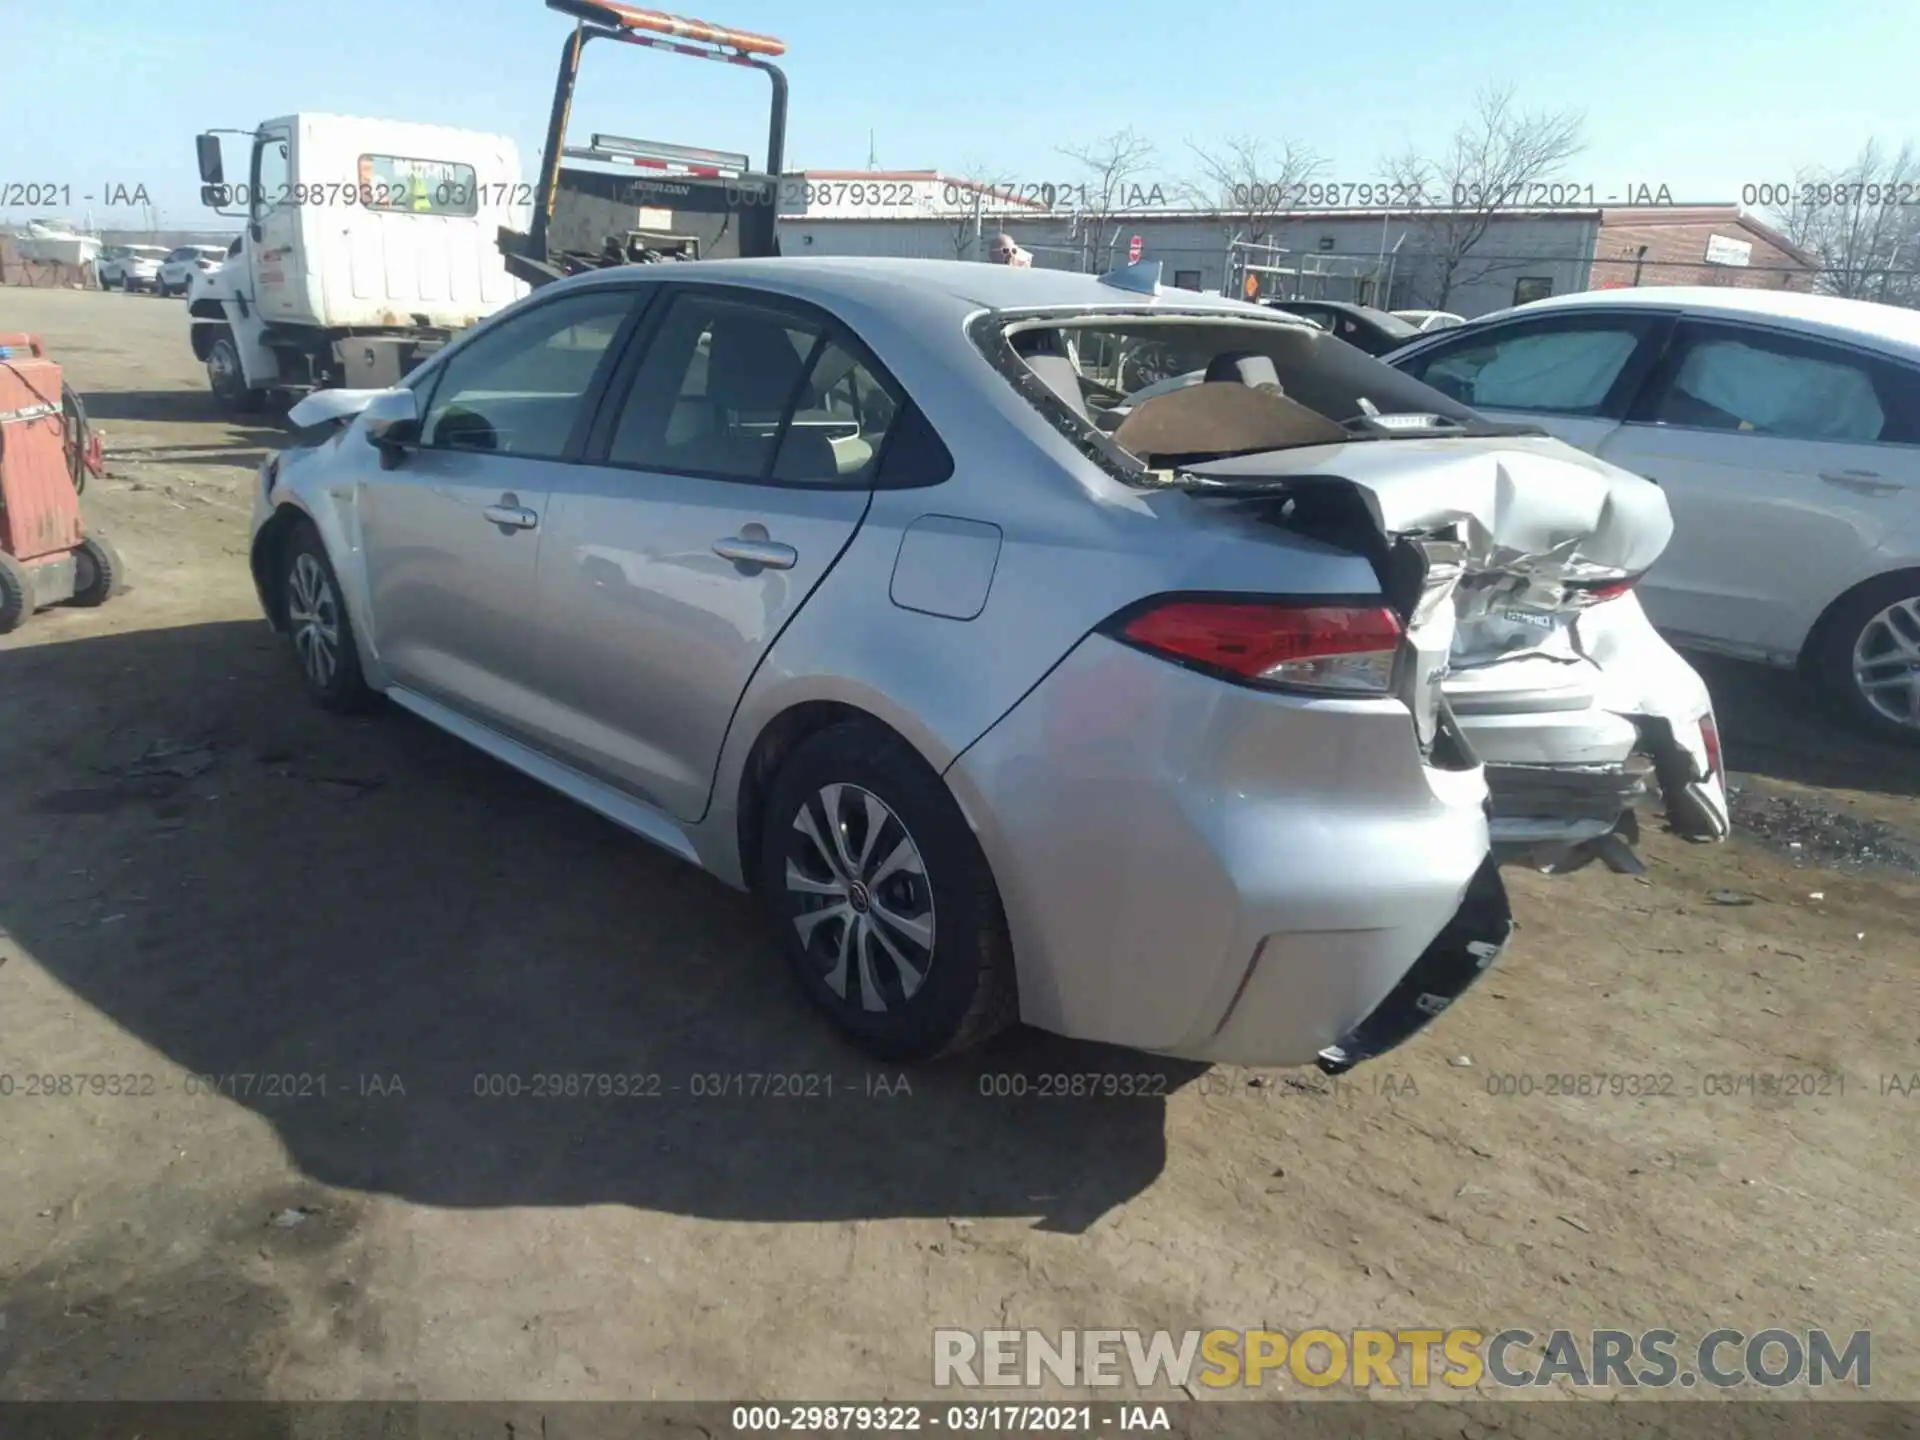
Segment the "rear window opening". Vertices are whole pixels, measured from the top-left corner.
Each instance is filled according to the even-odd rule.
[[[1104,451],[1151,469],[1283,449],[1410,436],[1522,433],[1523,427],[1497,425],[1445,395],[1303,322],[1119,312],[1093,316],[1000,315],[975,338],[1031,399]]]

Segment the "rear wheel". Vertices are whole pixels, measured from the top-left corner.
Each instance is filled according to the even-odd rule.
[[[1888,739],[1920,745],[1920,571],[1887,576],[1867,585],[1842,602],[1825,621],[1812,658],[1812,677],[1823,695],[1840,706],[1859,726]]]
[[[0,550],[0,634],[8,633],[19,627],[36,609],[35,588],[31,574],[23,564],[10,554]]]
[[[125,584],[125,566],[116,549],[102,535],[88,535],[74,553],[76,572],[72,604],[88,607],[99,606],[123,591]]]
[[[966,1049],[1009,1025],[1017,1015],[1011,945],[1000,898],[980,845],[942,780],[900,738],[874,724],[856,722],[832,727],[802,742],[781,768],[769,798],[759,854],[759,889],[781,923],[788,960],[803,992],[838,1028],[872,1054],[890,1061],[919,1061]]]
[[[285,629],[308,694],[325,709],[350,712],[368,707],[374,697],[362,674],[351,621],[344,605],[340,584],[319,535],[309,524],[300,523],[281,546],[281,600]]]

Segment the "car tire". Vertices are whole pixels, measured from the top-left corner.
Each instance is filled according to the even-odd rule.
[[[323,709],[350,714],[370,707],[376,696],[364,680],[352,623],[344,602],[344,593],[321,538],[310,523],[298,522],[279,548],[279,601],[283,627],[308,695]]]
[[[849,722],[828,728],[804,740],[781,766],[768,795],[759,851],[758,889],[779,923],[790,968],[803,993],[844,1034],[879,1060],[921,1062],[965,1050],[990,1038],[1018,1018],[1011,940],[997,886],[975,835],[942,779],[900,737],[871,722]]]
[[[126,578],[125,564],[114,546],[102,535],[88,535],[74,553],[76,566],[75,587],[70,603],[83,607],[96,607],[123,592]]]
[[[1871,581],[1840,602],[1823,620],[1810,657],[1809,674],[1818,695],[1835,705],[1858,727],[1887,740],[1920,746],[1920,572],[1903,572]],[[1907,720],[1895,717],[1904,704]]]
[[[9,553],[0,550],[0,634],[10,633],[22,624],[34,613],[37,603],[32,575],[26,566]]]
[[[230,335],[222,334],[209,347],[205,363],[209,386],[217,401],[230,409],[244,413],[258,412],[264,402],[264,392],[248,388],[235,341]]]

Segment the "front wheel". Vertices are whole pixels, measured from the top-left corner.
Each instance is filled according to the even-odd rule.
[[[1844,710],[1860,726],[1887,739],[1920,745],[1920,572],[1909,572],[1875,581],[1841,604],[1827,620],[1813,658],[1812,677],[1821,692]]]
[[[903,740],[873,723],[837,724],[803,741],[782,766],[769,797],[759,853],[759,889],[781,924],[788,962],[803,992],[840,1031],[883,1061],[920,1061],[970,1048],[1012,1023],[1017,1013],[1012,951],[1001,901],[985,856],[944,782]]]
[[[300,523],[280,549],[282,621],[308,694],[325,709],[344,712],[365,709],[374,697],[362,674],[353,628],[343,600],[341,587],[322,540],[310,524]]]
[[[223,335],[214,341],[207,354],[206,366],[210,388],[216,399],[230,408],[241,411],[254,411],[259,409],[264,399],[264,393],[248,388],[235,341],[229,336]]]

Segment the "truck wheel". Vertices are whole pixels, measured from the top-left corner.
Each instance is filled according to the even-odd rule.
[[[75,588],[72,600],[73,605],[88,607],[99,606],[123,591],[125,584],[125,566],[116,549],[102,535],[87,536],[75,552],[76,569]]]
[[[223,335],[210,346],[205,363],[210,387],[215,398],[230,408],[243,412],[257,411],[264,402],[264,393],[247,386],[236,343],[230,336]]]
[[[31,574],[23,564],[10,554],[0,551],[0,634],[8,633],[19,627],[36,609],[35,590]]]

